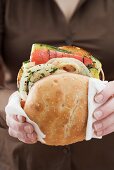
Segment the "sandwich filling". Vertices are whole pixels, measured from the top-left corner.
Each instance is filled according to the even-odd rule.
[[[99,79],[99,75],[101,70],[101,63],[89,53],[86,51],[78,47],[71,46],[55,47],[49,45],[39,44],[33,44],[31,52],[30,60],[26,62],[23,62],[23,64],[18,74],[17,81],[18,86],[21,97],[23,101],[26,101],[27,97],[28,94],[31,88],[34,84],[36,82],[43,78],[53,74],[60,74],[66,72],[70,72],[76,74],[80,74],[85,76],[97,78]]]
[[[36,82],[43,78],[53,74],[60,74],[64,72],[71,72],[75,74],[79,74],[91,77],[91,75],[89,71],[85,65],[78,60],[71,58],[55,58],[57,59],[52,59],[48,62],[44,64],[37,65],[36,66],[34,62],[23,63],[23,65],[18,75],[18,84],[19,90],[21,97],[25,102],[28,94],[31,88],[34,84]]]

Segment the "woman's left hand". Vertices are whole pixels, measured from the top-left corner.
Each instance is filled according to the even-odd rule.
[[[112,81],[108,83],[107,84],[103,91],[102,91],[98,94],[95,96],[95,102],[100,103],[104,103],[103,105],[98,108],[94,111],[94,116],[96,120],[93,124],[93,127],[96,135],[99,136],[103,136],[111,133],[114,132],[114,81]]]

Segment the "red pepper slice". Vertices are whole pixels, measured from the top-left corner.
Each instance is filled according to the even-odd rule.
[[[46,63],[49,59],[49,54],[48,50],[44,50],[43,48],[43,50],[39,49],[41,50],[36,50],[33,52],[32,53],[30,59],[31,57],[31,62],[35,62],[37,64],[41,64]]]
[[[32,51],[31,57],[31,61],[36,63],[37,64],[43,64],[49,61],[50,59],[55,58],[64,58],[62,57],[74,58],[82,62],[87,66],[87,65],[91,65],[92,63],[92,59],[87,57],[83,57],[82,55],[78,54],[72,54],[64,53],[56,51],[49,50],[45,49],[39,49],[35,50],[33,53]]]
[[[84,63],[86,66],[91,65],[93,64],[91,63],[93,63],[91,58],[84,57]]]

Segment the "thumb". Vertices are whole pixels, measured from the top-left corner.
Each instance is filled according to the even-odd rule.
[[[112,82],[107,83],[106,87],[99,93],[95,95],[95,99],[94,97],[95,102],[100,103],[104,103],[110,98],[114,95],[114,81],[110,81]]]

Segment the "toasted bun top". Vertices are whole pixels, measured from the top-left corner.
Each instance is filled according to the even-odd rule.
[[[88,82],[89,78],[88,77],[75,74],[71,73],[62,73],[64,74],[55,75],[51,75],[40,80],[34,84],[29,93],[25,105],[24,109],[28,116],[31,120],[37,123],[41,130],[46,136],[45,140],[46,144],[51,145],[65,145],[77,142],[85,139],[86,125],[87,121],[88,105]]]

